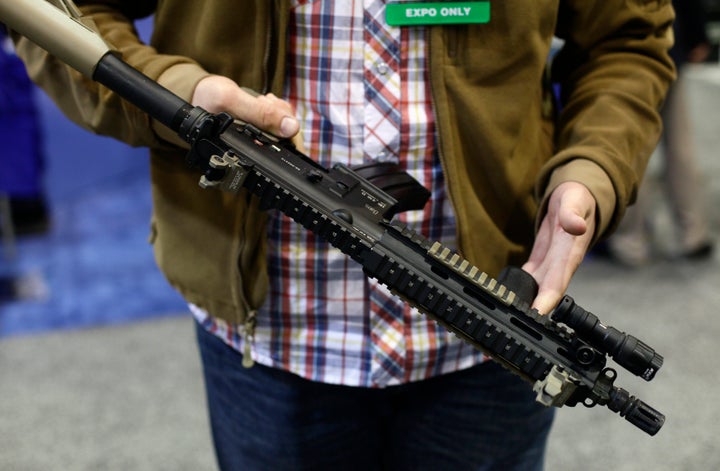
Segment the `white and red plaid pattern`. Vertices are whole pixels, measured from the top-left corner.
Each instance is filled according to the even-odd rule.
[[[424,210],[404,213],[399,217],[430,238],[452,246],[455,234],[454,217],[445,189],[435,143],[435,131],[425,57],[424,29],[390,27],[384,22],[385,0],[343,1],[321,0],[296,0],[291,28],[286,97],[295,107],[309,155],[326,167],[338,162],[353,165],[379,160],[391,160],[399,163],[433,193]],[[283,215],[274,212],[269,220],[269,271],[271,283],[269,298],[257,316],[257,324],[251,348],[254,361],[293,372],[311,380],[355,386],[380,387],[413,381],[464,368],[482,361],[481,354],[430,320],[407,307],[374,280],[367,279],[359,265]],[[243,340],[236,326],[229,326],[193,309],[200,322],[242,352]]]

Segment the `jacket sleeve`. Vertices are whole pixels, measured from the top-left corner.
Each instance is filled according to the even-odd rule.
[[[79,125],[95,133],[112,137],[134,146],[163,147],[168,145],[167,141],[181,142],[172,132],[158,123],[153,122],[145,113],[122,99],[118,95],[67,66],[25,38],[15,36],[17,53],[25,63],[31,79],[48,94],[66,116]],[[189,100],[197,82],[208,74],[195,62],[183,56],[161,54],[140,40],[133,21],[153,13],[154,1],[76,1],[84,16],[90,21],[109,46],[120,53],[125,61],[152,79],[167,87],[184,99]]]
[[[603,236],[618,224],[627,206],[634,200],[649,158],[659,138],[662,126],[659,111],[668,88],[674,78],[675,70],[668,53],[673,41],[672,26],[674,15],[670,0],[561,0],[556,33],[565,43],[553,62],[553,79],[560,87],[561,105],[556,132],[556,155],[543,167],[537,191],[547,196],[560,182],[572,180],[591,183],[590,188],[598,202],[598,228],[595,239]]]

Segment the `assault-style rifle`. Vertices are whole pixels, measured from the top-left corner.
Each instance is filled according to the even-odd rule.
[[[400,184],[386,183],[383,190],[356,171],[339,164],[327,170],[288,144],[250,125],[236,122],[227,113],[211,114],[198,107],[194,107],[120,60],[95,33],[83,25],[79,14],[70,0],[54,0],[63,11],[42,0],[1,0],[0,20],[93,80],[103,84],[150,115],[190,143],[189,163],[202,171],[200,186],[234,193],[249,192],[258,198],[263,209],[278,209],[361,264],[367,276],[376,278],[401,298],[533,385],[538,401],[547,406],[604,405],[649,434],[656,434],[666,420],[662,414],[614,384],[617,372],[606,365],[609,358],[632,373],[650,382],[664,361],[662,357],[640,340],[599,322],[598,318],[578,305],[567,295],[549,316],[543,316],[529,306],[537,288],[530,276],[518,268],[506,269],[496,280],[441,244],[431,241],[392,217],[409,201],[391,196],[412,193],[413,183],[401,178]]]

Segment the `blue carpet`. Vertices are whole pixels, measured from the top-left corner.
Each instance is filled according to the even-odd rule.
[[[151,207],[147,150],[134,149],[111,140],[92,135],[67,121],[44,95],[38,94],[38,105],[42,116],[46,154],[46,185],[52,220],[51,230],[45,235],[18,238],[15,259],[0,258],[0,277],[15,277],[20,299],[0,304],[0,337],[41,332],[53,329],[64,329],[115,324],[151,317],[173,315],[186,311],[186,307],[179,295],[170,288],[155,265],[148,238]]]

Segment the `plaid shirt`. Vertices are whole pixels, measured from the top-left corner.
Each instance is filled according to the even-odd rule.
[[[400,163],[410,174],[431,191],[431,200],[423,210],[403,213],[398,217],[431,239],[453,247],[455,233],[454,216],[444,185],[442,168],[437,154],[433,113],[425,56],[424,28],[391,28],[384,22],[385,0],[346,2],[327,0],[295,0],[291,26],[286,99],[294,105],[309,155],[326,167],[338,162],[351,165],[388,160]],[[409,308],[375,280],[366,278],[359,265],[280,213],[271,213],[268,227],[270,291],[267,301],[257,314],[257,323],[251,345],[245,346],[241,326],[226,325],[194,307],[195,316],[206,327],[239,351],[252,354],[254,361],[292,372],[310,380],[353,386],[380,387],[414,381],[465,368],[483,360],[480,353],[426,317]]]

